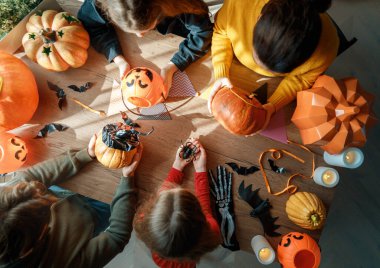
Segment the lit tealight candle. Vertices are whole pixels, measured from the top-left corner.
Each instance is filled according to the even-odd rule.
[[[267,240],[261,235],[257,235],[251,239],[251,245],[257,258],[260,263],[266,265],[270,264],[274,261],[275,257],[275,253],[273,249]]]
[[[319,167],[315,169],[313,179],[316,183],[322,186],[330,188],[334,187],[338,184],[339,180],[339,174],[335,169],[328,167]]]
[[[360,149],[351,147],[345,150],[340,154],[332,155],[326,152],[324,152],[324,158],[325,162],[331,165],[343,167],[352,169],[357,168],[362,164],[364,160],[364,156],[361,150]]]

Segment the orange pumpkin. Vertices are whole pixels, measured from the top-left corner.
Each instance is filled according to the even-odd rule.
[[[30,120],[37,108],[39,99],[37,85],[33,74],[27,66],[27,65],[17,58],[4,52],[0,52],[0,133],[20,126]]]
[[[263,109],[261,104],[258,100],[241,89],[234,87],[231,89],[224,87],[218,91],[213,100],[211,106],[213,114],[219,123],[226,129],[233,134],[242,135],[251,135],[262,129],[266,120],[267,111]]]
[[[137,151],[137,147],[139,146],[139,142],[138,133],[130,127],[121,123],[115,124],[109,124],[104,127],[99,133],[95,145],[95,154],[99,162],[105,166],[109,168],[121,168],[130,164],[132,160],[134,155]]]
[[[284,236],[283,236],[278,246],[277,251],[278,258],[283,268],[317,268],[320,263],[321,256],[319,247],[315,240],[305,233],[291,232]]]
[[[88,34],[78,19],[65,12],[58,12],[54,10],[47,10],[45,11],[39,11],[35,14],[31,16],[26,26],[27,32],[23,37],[22,42],[27,56],[31,59],[47,69],[55,71],[65,71],[70,67],[77,68],[85,64],[88,56],[87,51],[90,44],[90,39]]]
[[[168,91],[165,87],[162,79],[160,75],[153,70],[148,68],[135,68],[130,70],[127,74],[122,80],[121,88],[123,100],[128,102],[138,107],[150,107],[156,104],[164,101],[167,97]]]
[[[0,174],[12,172],[16,170],[20,167],[25,163],[28,151],[26,147],[25,142],[18,137],[13,134],[4,132],[0,134]]]

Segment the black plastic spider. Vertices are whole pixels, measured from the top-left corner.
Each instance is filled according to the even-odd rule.
[[[198,147],[194,144],[191,142],[186,142],[184,146],[184,144],[181,145],[181,150],[179,153],[179,157],[186,160],[189,162],[193,160],[196,156],[196,155],[199,151],[199,147]]]

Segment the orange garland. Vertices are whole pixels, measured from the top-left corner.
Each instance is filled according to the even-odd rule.
[[[262,161],[266,153],[271,152],[272,157],[275,161],[279,159],[285,154],[293,158],[301,163],[305,163],[305,160],[293,154],[286,150],[282,149],[269,149],[261,153],[259,160],[260,169],[263,175],[264,181],[267,189],[269,193],[278,196],[286,192],[292,194],[296,192],[298,188],[295,184],[291,184],[291,180],[296,177],[298,176],[304,179],[308,179],[312,178],[314,174],[315,164],[315,157],[314,153],[309,150],[308,148],[303,145],[290,141],[287,142],[293,144],[294,144],[307,151],[311,153],[313,157],[312,160],[312,174],[309,176],[299,173],[294,174],[289,177],[287,181],[286,187],[281,191],[274,193],[272,192],[267,175],[266,174]]]

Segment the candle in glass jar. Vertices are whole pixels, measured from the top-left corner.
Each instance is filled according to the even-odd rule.
[[[361,150],[357,148],[350,147],[345,150],[340,154],[332,155],[326,152],[324,152],[324,158],[325,162],[331,165],[337,166],[354,169],[358,167],[362,164],[364,160],[364,156]]]
[[[328,167],[319,167],[315,169],[313,178],[314,182],[322,186],[330,188],[334,187],[338,184],[339,180],[339,173],[335,169]]]
[[[257,258],[260,263],[266,265],[270,264],[274,261],[275,257],[275,253],[273,249],[267,240],[261,235],[257,235],[251,239],[251,245]]]

